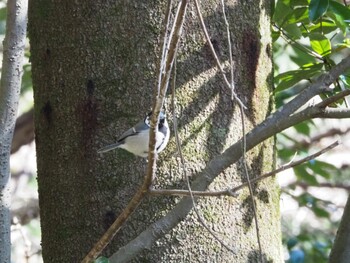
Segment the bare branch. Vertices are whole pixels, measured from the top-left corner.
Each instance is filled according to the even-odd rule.
[[[249,191],[249,195],[250,195],[253,212],[255,224],[256,233],[257,237],[259,252],[260,262],[263,263],[263,256],[261,243],[260,238],[259,228],[257,214],[255,202],[254,198],[254,194],[248,169],[246,159],[247,143],[246,138],[245,125],[244,114],[244,110],[242,106],[240,106],[240,111],[242,127],[242,159],[244,171],[247,180],[247,184]]]
[[[191,199],[194,211],[200,224],[225,248],[233,253],[234,253],[234,250],[227,245],[217,236],[215,232],[210,229],[201,215],[196,207],[196,201],[192,192],[188,174],[187,175],[186,163],[182,153],[181,143],[180,138],[178,134],[177,123],[177,119],[175,115],[175,105],[174,98],[175,88],[175,84],[173,81],[173,114],[174,118],[173,119],[175,138],[177,149],[180,157],[182,168],[187,186],[189,195]],[[150,191],[151,193],[151,188]]]
[[[343,189],[347,191],[350,191],[350,185],[348,185],[337,183],[320,183],[315,186],[310,185],[304,182],[296,182],[286,185],[289,187],[298,186],[302,188],[303,190],[307,190],[309,187],[326,188],[334,188]]]
[[[227,38],[229,52],[230,68],[231,86],[230,84],[231,90],[231,100],[235,99],[234,98],[234,87],[234,65],[232,51],[231,37],[230,28],[226,15],[225,9],[225,5],[224,0],[221,0],[222,9],[224,21],[225,21]]]
[[[316,115],[321,113],[325,109],[318,108],[314,106],[308,107],[304,115],[295,118],[295,113],[300,107],[305,105],[311,98],[327,90],[329,85],[341,74],[350,67],[350,55],[328,72],[319,77],[316,82],[306,89],[300,94],[282,108],[269,116],[260,124],[254,128],[246,135],[247,141],[247,151],[248,151],[268,138],[287,128],[307,119],[317,117]],[[133,240],[125,246],[121,248],[110,258],[111,262],[126,262],[134,257],[134,255],[145,249],[150,249],[153,243],[165,233],[169,231],[185,217],[192,210],[192,202],[190,198],[184,197],[168,214],[154,223]],[[198,174],[192,184],[193,192],[200,191],[204,191],[213,180],[225,169],[232,164],[238,161],[242,157],[241,146],[243,141],[239,140],[218,156],[209,161],[204,169]]]
[[[110,242],[129,217],[136,209],[148,192],[152,183],[153,176],[156,170],[156,151],[155,147],[156,143],[156,135],[160,111],[163,106],[173,64],[183,25],[186,13],[188,2],[184,0],[180,4],[175,19],[174,25],[169,38],[168,47],[165,53],[165,58],[164,75],[161,80],[159,88],[156,91],[156,95],[154,99],[153,110],[150,128],[150,136],[148,162],[148,168],[142,185],[138,191],[135,194],[127,206],[91,250],[88,254],[82,261],[82,263],[88,263],[96,258]],[[161,65],[160,69],[162,69]]]
[[[322,113],[318,114],[318,116],[316,117],[323,118],[331,118],[335,119],[350,118],[350,110],[348,109],[329,108],[326,108]]]
[[[299,160],[286,164],[275,170],[262,175],[250,180],[250,183],[253,184],[261,181],[262,180],[275,175],[276,174],[304,163],[314,159],[328,151],[329,151],[339,145],[341,142],[337,141],[315,153]],[[204,191],[192,191],[194,196],[202,197],[227,196],[235,196],[236,192],[244,188],[249,186],[248,181],[236,187],[230,189],[219,191],[212,192]],[[152,189],[149,194],[156,195],[167,195],[184,196],[188,196],[190,195],[189,191],[185,190],[181,190],[165,189],[164,190]]]
[[[10,262],[11,247],[10,234],[10,208],[11,200],[9,159],[14,128],[15,124],[23,70],[24,46],[25,48],[27,21],[27,14],[28,4],[26,0],[13,0],[7,2],[7,9],[6,32],[4,43],[3,61],[0,92],[0,249],[0,262]]]
[[[340,92],[339,92],[332,96],[324,100],[318,104],[318,107],[323,107],[323,108],[330,105],[330,104],[334,103],[347,96],[350,95],[350,90],[348,89],[345,90]]]
[[[219,59],[213,46],[209,35],[206,28],[203,17],[202,16],[199,4],[197,0],[194,1],[196,8],[198,17],[200,21],[202,29],[204,33],[208,44],[210,48],[212,54],[221,73],[225,82],[225,84],[231,91],[232,96],[233,96],[240,106],[246,109],[246,107],[243,103],[238,97],[234,91],[233,87],[228,80],[226,76],[226,74]]]
[[[137,237],[119,250],[109,259],[111,263],[116,263],[127,262],[132,259],[134,255],[145,249],[150,249],[153,243],[165,233],[169,231],[191,211],[192,207],[192,200],[188,197],[184,197],[167,215],[153,223],[152,225],[145,230]],[[281,167],[271,172],[251,180],[251,183],[255,183],[282,171],[298,165],[302,163],[313,159],[327,151],[331,150],[339,144],[337,140],[336,142],[316,153],[300,160]],[[220,192],[213,192],[216,194],[204,191],[193,191],[193,194],[199,196],[209,196],[232,195],[236,192],[245,187],[247,187],[247,183],[246,183],[234,188]],[[183,195],[189,195],[189,190],[151,190],[151,194],[159,195],[160,194]],[[198,185],[198,178],[193,185],[197,188],[201,188]]]

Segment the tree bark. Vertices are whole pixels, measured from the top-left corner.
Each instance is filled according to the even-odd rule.
[[[161,25],[167,1],[62,1],[44,0],[30,2],[29,17],[35,109],[35,121],[38,167],[39,200],[41,215],[43,256],[45,262],[79,262],[127,204],[142,181],[146,165],[146,161],[121,150],[99,156],[96,151],[99,147],[114,142],[117,136],[140,120],[152,105],[152,95],[157,77],[156,66],[158,59]],[[232,103],[230,92],[223,83],[200,27],[194,6],[190,4],[177,64],[176,114],[179,118],[179,130],[187,171],[194,179],[206,163],[242,136],[239,110],[236,103]],[[153,244],[152,248],[134,256],[134,262],[258,262],[257,242],[249,193],[245,191],[238,199],[226,198],[200,198],[197,205],[208,226],[216,232],[222,241],[235,249],[236,253],[231,253],[221,246],[197,221],[192,210],[179,225]],[[272,109],[272,102],[269,95],[272,86],[271,77],[270,1],[227,1],[226,10],[231,27],[235,68],[236,92],[248,108],[246,115],[247,131],[262,121]],[[264,257],[272,262],[281,262],[281,239],[279,221],[279,194],[274,179],[269,179],[254,187]],[[143,202],[103,253],[108,256],[137,236],[149,225],[172,209],[180,199],[172,197],[150,197]],[[210,0],[201,2],[204,17],[214,46],[223,62],[228,61],[228,50],[225,25],[220,4]],[[160,154],[155,187],[184,188],[183,175],[173,137],[165,152]],[[274,168],[274,140],[270,139],[247,154],[250,176],[255,177]],[[237,185],[246,180],[240,162],[227,169],[210,185],[209,189],[219,189]],[[166,104],[170,123],[170,97]]]
[[[3,43],[4,47],[0,91],[0,262],[5,263],[10,262],[11,251],[10,226],[11,226],[10,219],[11,192],[10,185],[10,153],[18,106],[19,97],[21,86],[23,68],[24,48],[26,39],[27,19],[27,11],[28,5],[26,0],[15,0],[7,2],[6,36]]]
[[[345,263],[349,261],[350,253],[350,228],[349,224],[350,216],[350,196],[349,196],[345,207],[341,222],[340,223],[337,233],[336,238],[334,242],[333,247],[330,254],[329,263]]]

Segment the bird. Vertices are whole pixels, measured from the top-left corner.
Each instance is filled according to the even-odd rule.
[[[123,133],[117,140],[117,142],[106,146],[102,148],[97,151],[99,153],[104,153],[117,148],[122,148],[137,156],[144,157],[148,157],[149,143],[149,138],[150,124],[152,113],[152,111],[146,115],[144,119],[139,122],[134,126]],[[164,150],[168,143],[170,136],[170,130],[166,118],[166,114],[161,110],[159,117],[158,130],[156,136],[156,148],[157,154]]]

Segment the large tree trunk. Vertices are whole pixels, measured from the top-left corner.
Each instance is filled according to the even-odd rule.
[[[152,96],[156,79],[156,68],[162,19],[167,1],[63,1],[43,0],[30,2],[29,19],[35,104],[35,122],[38,164],[38,177],[42,232],[43,257],[45,262],[79,262],[126,205],[142,181],[146,165],[146,161],[120,150],[99,156],[96,149],[114,141],[118,135],[141,119],[152,105]],[[208,161],[240,138],[242,133],[238,106],[231,102],[231,92],[224,86],[199,25],[194,7],[190,4],[177,66],[177,88],[176,92],[177,114],[180,118],[178,127],[188,172],[195,178]],[[231,253],[221,246],[197,221],[193,211],[175,228],[153,245],[153,249],[142,252],[134,262],[256,262],[258,257],[256,236],[251,203],[248,191],[244,191],[238,198],[199,198],[198,206],[209,227],[215,231],[223,242],[236,249],[236,253]],[[236,92],[248,107],[246,112],[247,130],[262,121],[272,108],[269,93],[271,89],[270,1],[243,1],[228,1],[226,10],[231,26],[235,67]],[[279,194],[274,179],[269,179],[254,188],[264,257],[275,262],[280,262]],[[103,254],[108,256],[134,238],[151,223],[171,209],[180,199],[172,197],[149,197],[142,203]],[[215,47],[222,61],[228,61],[226,30],[220,5],[214,1],[201,1],[203,14]],[[185,187],[173,137],[165,152],[161,154],[158,164],[156,187]],[[250,151],[247,156],[251,178],[274,168],[274,139]],[[240,184],[246,180],[241,163],[228,168],[210,185],[210,189],[220,189]]]

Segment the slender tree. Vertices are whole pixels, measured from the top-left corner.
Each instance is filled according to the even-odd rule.
[[[63,1],[44,0],[29,2],[29,26],[35,106],[35,119],[43,256],[45,262],[80,262],[127,204],[142,182],[148,163],[121,150],[99,156],[96,151],[101,146],[111,143],[126,129],[132,126],[150,110],[156,81],[161,43],[160,39],[167,1]],[[215,232],[220,242],[205,229],[192,209],[192,200],[173,197],[147,196],[103,253],[107,257],[118,251],[113,260],[126,256],[136,262],[258,262],[259,255],[251,196],[247,190],[237,198],[229,197],[196,198],[197,208],[207,227]],[[231,99],[231,90],[227,88],[213,58],[209,43],[203,33],[195,6],[191,3],[188,9],[177,60],[175,102],[178,130],[186,166],[181,166],[174,138],[158,161],[157,176],[154,182],[156,188],[186,188],[183,178],[184,170],[195,181],[206,175],[200,172],[209,162],[243,136],[239,104]],[[244,114],[247,131],[264,120],[273,108],[270,96],[272,67],[270,29],[271,1],[225,1],[225,11],[230,27],[232,45],[228,45],[223,9],[218,1],[201,1],[201,12],[210,35],[210,41],[228,72],[229,48],[233,51],[235,92],[247,107]],[[279,216],[279,195],[274,179],[268,179],[253,187],[264,259],[275,263],[281,260]],[[246,157],[250,178],[274,169],[274,140],[270,139],[249,152]],[[248,176],[241,161],[225,168],[216,179],[209,177],[194,190],[217,189],[232,187],[246,181]],[[182,221],[155,242],[157,230],[142,232],[153,222],[165,215],[173,222]],[[133,250],[126,245],[141,233],[144,250]],[[169,94],[166,106],[169,120],[173,118]],[[228,250],[223,243],[233,250]]]
[[[26,0],[7,1],[6,35],[4,42],[3,60],[2,67],[0,93],[0,249],[0,262],[6,263],[10,261],[11,250],[10,231],[10,210],[11,200],[10,177],[10,157],[11,145],[18,107],[18,103],[21,86],[22,69],[24,58],[24,48],[26,39],[27,17],[27,9],[28,5]]]

